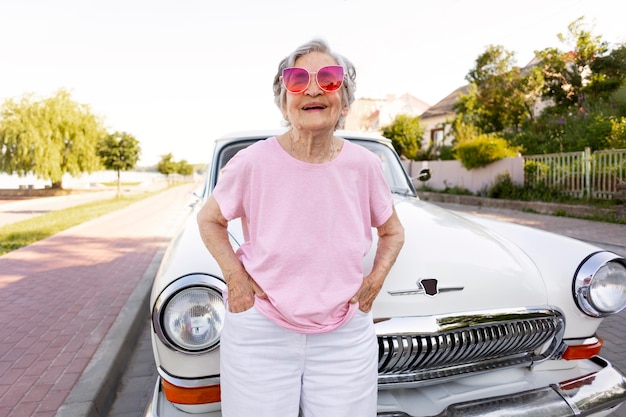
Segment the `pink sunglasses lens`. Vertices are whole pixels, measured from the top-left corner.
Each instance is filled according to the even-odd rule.
[[[308,71],[302,68],[292,67],[294,68],[287,68],[283,70],[283,82],[287,90],[293,93],[299,93],[305,90],[309,84],[310,79]]]
[[[341,86],[343,81],[344,75],[344,70],[342,66],[328,66],[320,69],[316,76],[317,82],[320,88],[326,91],[334,91],[338,90]]]

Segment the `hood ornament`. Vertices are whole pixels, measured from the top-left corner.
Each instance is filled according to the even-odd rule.
[[[425,279],[420,279],[416,282],[417,288],[413,289],[397,290],[387,291],[392,296],[399,296],[410,295],[423,294],[430,297],[433,297],[442,292],[461,291],[465,288],[462,286],[456,286],[438,287],[438,280],[433,278],[423,278]]]

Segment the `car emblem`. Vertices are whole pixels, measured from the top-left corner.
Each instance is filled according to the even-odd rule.
[[[388,294],[395,296],[412,295],[419,294],[423,294],[430,297],[434,297],[441,292],[461,291],[465,288],[462,286],[456,286],[438,287],[438,280],[433,278],[426,278],[424,279],[420,279],[416,282],[417,288],[413,289],[397,290],[388,291]]]
[[[439,292],[437,285],[438,282],[437,279],[423,279],[418,281],[418,282],[424,290],[426,295],[431,297],[437,295]]]

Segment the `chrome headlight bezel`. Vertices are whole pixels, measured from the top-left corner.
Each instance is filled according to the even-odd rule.
[[[579,267],[575,275],[573,283],[573,292],[574,298],[579,309],[588,316],[596,318],[604,317],[618,313],[626,307],[626,279],[621,277],[621,282],[613,283],[609,282],[610,285],[614,285],[621,288],[621,302],[617,302],[612,308],[608,308],[602,305],[602,291],[607,292],[608,290],[602,285],[606,283],[607,275],[599,272],[606,268],[619,267],[618,273],[623,277],[626,277],[626,260],[623,258],[611,252],[597,252],[587,258]],[[608,278],[619,278],[614,274]],[[620,297],[619,293],[614,293]],[[598,280],[606,280],[601,282]]]
[[[225,283],[221,280],[213,276],[201,274],[192,274],[182,277],[172,282],[160,293],[155,302],[152,311],[152,322],[153,328],[158,338],[164,345],[173,350],[179,352],[192,355],[205,353],[216,349],[219,345],[219,335],[223,321],[217,325],[220,327],[212,330],[218,333],[213,342],[205,346],[194,349],[177,342],[175,337],[168,333],[166,324],[164,322],[166,313],[169,305],[179,295],[191,291],[205,291],[215,299],[221,300],[221,305],[215,306],[221,313],[223,318],[225,315],[225,307],[222,294],[227,288]]]

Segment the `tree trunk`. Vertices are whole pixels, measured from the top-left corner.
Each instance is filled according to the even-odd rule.
[[[63,189],[62,182],[62,180],[58,180],[60,181],[52,181],[51,188],[54,189]]]

